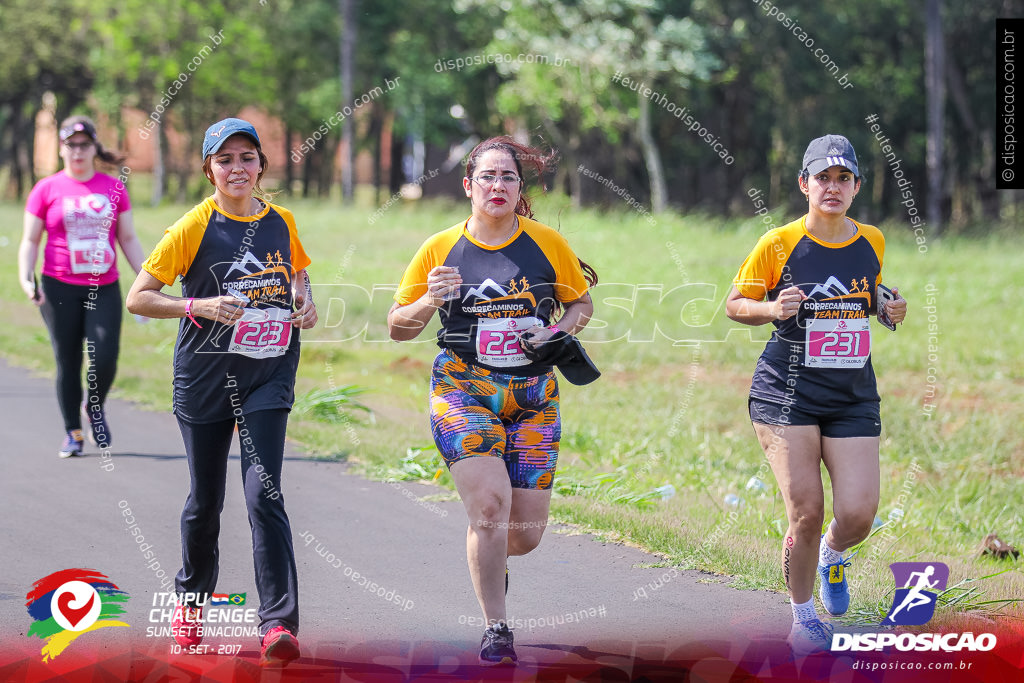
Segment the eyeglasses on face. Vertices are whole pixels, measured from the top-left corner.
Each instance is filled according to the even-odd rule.
[[[500,181],[503,185],[514,185],[520,183],[522,179],[515,174],[509,173],[498,175],[486,173],[469,178],[481,185],[493,185],[496,181]]]

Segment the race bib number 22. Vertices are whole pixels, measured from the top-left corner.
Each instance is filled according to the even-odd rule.
[[[476,347],[477,358],[480,362],[495,367],[513,367],[526,365],[530,362],[526,357],[519,343],[519,334],[532,326],[541,324],[540,320],[534,317],[516,318],[481,319],[477,324]]]

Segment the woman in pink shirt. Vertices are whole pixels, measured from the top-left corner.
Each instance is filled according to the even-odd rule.
[[[65,436],[58,455],[65,458],[82,454],[82,410],[87,414],[92,442],[103,449],[109,449],[112,437],[104,415],[104,401],[115,376],[123,305],[118,280],[115,240],[137,274],[145,257],[133,227],[130,201],[124,183],[128,168],[117,178],[95,171],[95,160],[118,166],[124,159],[100,145],[93,122],[85,116],[71,116],[60,125],[60,153],[65,169],[39,181],[30,192],[26,207],[23,236],[19,248],[19,281],[26,295],[39,307],[49,331],[56,361],[58,401],[63,415]],[[41,281],[37,283],[35,269],[42,233],[46,232]],[[84,340],[89,366],[84,393],[81,382]]]

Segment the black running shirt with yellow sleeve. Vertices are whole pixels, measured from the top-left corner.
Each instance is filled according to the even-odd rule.
[[[776,328],[757,364],[750,392],[751,398],[783,404],[804,403],[824,409],[839,408],[846,404],[879,400],[870,356],[871,336],[869,314],[876,312],[875,291],[880,282],[884,250],[884,237],[876,227],[852,221],[857,230],[854,236],[842,243],[824,243],[807,232],[805,217],[764,234],[742,265],[734,281],[739,294],[751,299],[774,301],[782,290],[795,285],[807,296],[797,315],[783,321],[773,321]]]
[[[490,370],[525,376],[543,374],[551,367],[531,364],[519,345],[517,334],[534,325],[549,326],[555,301],[566,303],[580,299],[588,289],[579,261],[563,236],[554,229],[519,215],[519,228],[505,243],[495,246],[483,245],[470,235],[465,221],[432,236],[421,246],[405,273],[394,299],[401,306],[415,302],[427,292],[427,274],[436,266],[459,266],[462,283],[459,299],[446,302],[439,310],[441,328],[438,333],[438,346],[451,350],[465,360]]]
[[[294,380],[299,358],[299,330],[288,322],[293,307],[292,284],[295,274],[311,263],[299,240],[291,211],[266,202],[259,213],[251,217],[238,217],[223,212],[211,197],[200,203],[168,229],[142,267],[148,273],[169,287],[180,276],[184,298],[203,298],[240,293],[250,300],[241,319],[232,326],[197,317],[201,328],[185,317],[180,321],[174,356],[173,406],[175,414],[189,422],[206,423],[231,418],[239,407],[246,413],[264,409],[291,408],[294,396]]]

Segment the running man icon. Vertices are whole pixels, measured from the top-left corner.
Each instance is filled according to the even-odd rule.
[[[926,588],[934,588],[939,581],[931,582],[927,579],[934,574],[934,565],[929,565],[923,572],[915,572],[910,575],[910,581],[917,577],[917,584],[909,589],[909,591],[900,605],[888,615],[887,619],[895,624],[895,616],[905,607],[909,610],[932,602],[934,598],[933,594],[926,595],[922,591]]]
[[[886,625],[922,625],[932,618],[936,605],[938,594],[945,589],[948,581],[949,569],[945,564],[937,562],[895,563],[891,565],[897,586],[903,586],[896,589],[891,609],[882,623]]]

